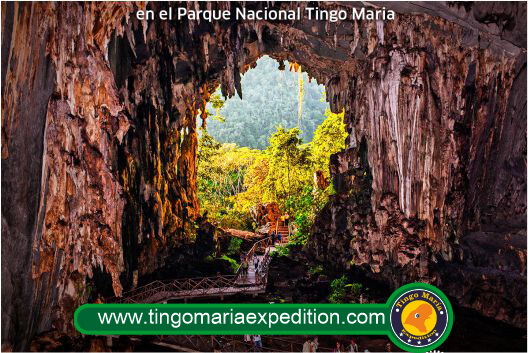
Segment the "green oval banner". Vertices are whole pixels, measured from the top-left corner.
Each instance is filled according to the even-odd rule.
[[[387,303],[381,304],[84,304],[76,310],[74,318],[75,327],[83,334],[94,335],[176,335],[180,334],[207,335],[223,334],[312,335],[386,335],[399,347],[410,352],[425,352],[435,349],[443,343],[450,333],[454,319],[453,311],[448,299],[437,287],[423,283],[413,283],[401,287],[392,294]]]

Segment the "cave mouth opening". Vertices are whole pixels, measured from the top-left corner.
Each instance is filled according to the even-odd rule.
[[[221,97],[220,87],[210,96],[202,126],[198,132],[197,167],[197,187],[200,212],[223,229],[233,229],[253,232],[266,225],[257,211],[264,206],[292,217],[295,233],[307,241],[309,229],[317,214],[335,191],[330,180],[330,156],[345,149],[345,142],[348,137],[344,122],[344,111],[338,114],[332,112],[327,101],[324,86],[319,84],[297,63],[280,60],[265,55],[255,61],[241,78],[241,89],[243,95],[230,98]],[[200,113],[197,119],[204,118]]]
[[[299,128],[301,137],[306,144],[312,141],[315,129],[325,120],[325,110],[329,108],[328,104],[325,100],[325,87],[314,80],[298,65],[292,62],[275,60],[264,54],[241,78],[241,86],[243,94],[243,99],[237,95],[230,98],[222,97],[219,86],[210,99],[207,109],[209,118],[206,125],[208,133],[220,143],[234,143],[241,147],[264,150],[269,146],[269,136],[275,132],[280,125],[286,129]]]

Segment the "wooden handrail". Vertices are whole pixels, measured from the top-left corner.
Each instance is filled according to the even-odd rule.
[[[224,275],[208,277],[202,277],[184,278],[168,280],[157,280],[129,291],[123,293],[121,297],[111,297],[106,302],[127,303],[158,302],[177,298],[216,295],[232,294],[242,292],[258,292],[264,290],[267,283],[269,264],[271,260],[270,252],[270,247],[273,246],[271,237],[266,237],[254,243],[245,256],[245,260],[249,263],[257,251],[264,250],[264,255],[259,265],[255,274],[255,282],[240,281],[241,268],[238,269],[235,275]]]

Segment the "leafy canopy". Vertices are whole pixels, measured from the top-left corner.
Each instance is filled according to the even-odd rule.
[[[298,128],[287,129],[281,126],[277,127],[274,133],[268,138],[269,145],[264,151],[238,146],[232,143],[219,143],[206,131],[202,130],[198,153],[198,192],[201,208],[208,211],[209,217],[223,227],[251,230],[255,227],[249,210],[259,203],[277,202],[284,213],[289,212],[296,227],[296,232],[292,238],[293,243],[304,244],[308,238],[310,229],[318,212],[326,202],[333,189],[331,185],[322,191],[314,186],[314,172],[319,171],[329,177],[328,167],[330,156],[343,149],[346,136],[345,127],[343,123],[343,114],[334,114],[327,110],[325,114],[326,120],[316,129],[313,141],[307,144],[303,143],[301,132]]]

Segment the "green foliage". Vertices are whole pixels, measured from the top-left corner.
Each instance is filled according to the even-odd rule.
[[[343,303],[345,299],[346,295],[346,290],[347,278],[344,274],[342,277],[335,279],[331,282],[331,293],[329,297],[329,301],[332,303]]]
[[[253,222],[249,210],[258,203],[277,202],[283,211],[289,211],[296,226],[297,231],[291,238],[295,243],[304,245],[306,241],[315,216],[326,202],[333,189],[331,185],[325,190],[314,189],[313,178],[315,171],[321,170],[325,175],[329,175],[328,166],[330,155],[344,148],[345,133],[342,114],[333,114],[327,111],[327,118],[317,129],[312,143],[304,145],[298,128],[286,129],[280,125],[269,139],[269,147],[264,151],[254,150],[244,147],[239,147],[234,144],[220,144],[206,131],[202,129],[198,149],[198,195],[202,209],[207,210],[210,218],[222,227],[253,230]]]
[[[313,275],[321,274],[324,273],[324,269],[322,265],[317,265],[313,267],[310,267],[308,271],[308,272]]]
[[[217,93],[211,97],[210,104],[218,117],[223,116],[227,118],[225,124],[214,120],[209,126],[209,131],[215,131],[215,125],[224,124],[229,132],[224,141],[235,141],[241,145],[268,146],[265,150],[252,149],[232,143],[221,143],[215,140],[208,131],[201,130],[198,149],[198,196],[202,210],[207,210],[209,218],[221,227],[248,230],[254,230],[255,226],[249,210],[256,205],[269,202],[277,202],[282,212],[288,212],[295,226],[290,239],[291,246],[304,245],[307,241],[316,215],[327,202],[329,195],[335,193],[331,184],[322,191],[314,183],[315,172],[322,172],[324,177],[329,178],[329,160],[331,155],[345,148],[346,131],[343,121],[344,113],[335,114],[326,109],[324,121],[319,125],[323,117],[322,110],[317,112],[317,124],[305,129],[307,118],[312,110],[309,85],[304,85],[302,92],[303,98],[303,117],[301,127],[286,128],[293,125],[287,120],[275,120],[266,109],[255,117],[255,111],[246,107],[233,119],[228,113],[231,100],[224,102]],[[270,101],[263,101],[269,91],[275,91],[270,87],[265,93],[255,96],[245,90],[245,100],[251,101],[251,97],[256,97],[269,109],[275,109],[282,104],[274,99]],[[229,126],[231,120],[245,122],[249,121],[253,124],[250,128],[238,127],[234,132]],[[240,142],[239,136],[258,138],[259,143]],[[314,131],[312,143],[304,143],[307,131]],[[265,129],[257,126],[263,119],[273,123]],[[277,254],[288,255],[289,247],[279,248]],[[264,60],[262,66],[270,65],[274,60],[269,61]],[[299,73],[292,73],[295,81],[295,76]],[[286,110],[294,113],[295,109]]]
[[[322,171],[325,177],[329,177],[328,165],[331,155],[338,152],[344,148],[346,136],[345,126],[343,122],[344,113],[339,114],[335,114],[327,110],[325,114],[327,117],[323,123],[316,129],[313,140],[307,149],[310,153],[311,164],[305,162],[305,168],[311,166],[310,175],[312,175],[317,171]],[[310,230],[315,220],[315,217],[327,202],[329,196],[335,192],[331,183],[325,190],[320,190],[311,186],[311,183],[304,181],[302,190],[296,189],[288,196],[285,205],[285,209],[294,211],[294,221],[296,228],[296,232],[292,235],[292,240],[297,243],[303,245],[307,242]]]
[[[362,284],[356,282],[356,283],[347,284],[345,287],[347,288],[350,294],[354,297],[359,297],[360,293],[361,295],[361,290],[363,286]]]
[[[233,196],[245,191],[244,178],[247,169],[262,152],[245,148],[240,148],[233,144],[221,144],[214,140],[206,131],[202,129],[198,147],[198,196],[202,209],[207,210],[209,219],[218,223],[221,227],[241,229],[252,229],[252,220],[248,212],[241,212],[234,208]]]
[[[299,73],[279,70],[279,63],[266,56],[257,61],[257,66],[243,75],[241,80],[243,99],[236,96],[225,101],[221,108],[217,109],[220,97],[217,93],[211,97],[208,107],[216,111],[214,119],[208,122],[209,133],[221,142],[233,142],[240,146],[246,146],[252,148],[264,149],[269,145],[268,136],[275,131],[277,125],[281,125],[287,128],[299,127],[302,131],[301,136],[306,142],[311,140],[315,129],[324,119],[323,114],[327,106],[327,102],[319,100],[324,90],[323,85],[318,85],[314,80],[310,83],[306,73],[302,73],[302,118],[299,122]]]
[[[243,242],[243,240],[239,238],[233,237],[231,237],[227,253],[227,255],[231,256],[236,255],[240,253],[240,248]]]
[[[270,303],[286,303],[286,301],[282,296],[278,295],[272,295],[270,299]]]
[[[294,219],[293,219],[296,231],[291,237],[291,241],[300,245],[305,245],[308,239],[310,229],[313,223],[313,218],[315,217],[314,208],[314,202],[315,202],[313,189],[309,186],[305,186],[301,193],[290,196],[286,202],[286,208],[294,211]]]
[[[238,212],[245,213],[249,213],[250,208],[260,203],[274,201],[274,198],[272,194],[267,192],[268,190],[264,187],[264,183],[269,173],[269,166],[270,158],[264,153],[257,157],[252,165],[248,167],[244,180],[245,191],[235,196],[233,199],[235,203],[235,208]]]
[[[326,119],[317,128],[314,133],[314,137],[312,143],[312,156],[315,169],[323,172],[328,178],[328,167],[330,156],[344,149],[345,147],[345,141],[347,134],[343,120],[344,120],[344,112],[337,114],[332,113],[328,108],[325,112]]]
[[[297,128],[287,130],[282,127],[278,127],[276,132],[270,138],[270,145],[261,156],[255,158],[254,163],[247,170],[245,181],[245,191],[237,195],[233,199],[236,204],[235,208],[240,212],[246,212],[254,205],[267,202],[277,202],[284,211],[288,210],[286,202],[289,198],[301,193],[306,186],[312,184],[312,164],[309,146],[302,144],[302,140],[299,136],[300,132]]]
[[[264,187],[273,195],[273,199],[279,202],[283,207],[285,202],[290,196],[301,193],[304,187],[312,183],[310,152],[307,146],[302,146],[302,138],[299,137],[300,130],[296,128],[286,130],[280,125],[277,130],[270,138],[270,145],[266,151],[269,157],[269,171],[268,175],[264,181]]]
[[[315,220],[315,217],[326,203],[327,203],[329,195],[333,194],[334,190],[331,183],[325,190],[315,190],[306,185],[302,192],[303,193],[293,195],[286,201],[286,208],[294,211],[294,216],[295,232],[292,234],[290,242],[301,245],[305,245],[309,238],[310,231]]]
[[[346,303],[350,302],[354,303],[358,301],[361,294],[361,290],[363,287],[363,285],[359,283],[348,283],[348,278],[344,275],[334,280],[331,283],[331,292],[328,300],[332,303]]]
[[[232,269],[235,274],[238,270],[240,266],[240,264],[235,260],[226,255],[222,255],[221,259],[229,262]]]
[[[276,246],[275,250],[271,253],[271,256],[274,257],[280,257],[284,256],[288,257],[290,254],[290,250],[292,246],[291,243],[287,243],[289,244]]]
[[[214,120],[221,122],[225,122],[225,117],[221,115],[221,111],[225,104],[225,102],[218,93],[214,93],[216,94],[211,95],[209,102],[213,109],[215,110],[216,114],[212,116]]]
[[[211,163],[211,159],[218,154],[218,151],[221,146],[221,144],[216,141],[206,130],[200,128],[200,136],[198,145],[198,149],[197,156],[199,161],[205,166]]]
[[[209,101],[214,109],[219,113],[220,111],[224,106],[225,102],[221,97],[219,94],[212,94]]]
[[[234,205],[232,201],[227,208],[222,208],[218,211],[211,217],[217,224],[219,226],[226,229],[236,229],[252,231],[254,230],[254,223],[250,213],[243,213],[233,209]]]

